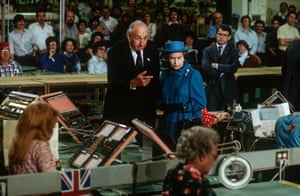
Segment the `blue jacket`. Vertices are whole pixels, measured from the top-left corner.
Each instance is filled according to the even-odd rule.
[[[40,55],[41,69],[45,69],[49,71],[55,72],[59,72],[64,73],[64,62],[63,58],[61,54],[57,52],[53,55],[53,57],[49,59],[49,54],[48,52]]]
[[[162,104],[168,105],[171,104],[181,104],[184,106],[182,110],[175,110],[171,112],[167,113],[165,111],[165,119],[164,117],[165,125],[165,131],[168,132],[174,139],[174,131],[176,123],[180,120],[185,119],[201,118],[201,110],[206,107],[206,96],[203,84],[203,80],[200,72],[195,69],[185,62],[184,66],[179,70],[175,71],[170,69],[162,72],[161,76],[162,98]]]
[[[66,68],[66,72],[69,73],[80,72],[80,61],[78,56],[76,52],[70,53],[64,52],[61,54],[64,60],[64,64]]]

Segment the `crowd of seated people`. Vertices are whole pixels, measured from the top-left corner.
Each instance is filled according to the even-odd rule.
[[[46,21],[47,10],[37,7],[36,14],[36,22],[28,23],[22,14],[18,14],[14,19],[14,29],[9,33],[8,40],[12,59],[18,62],[23,66],[34,66],[45,71],[42,58],[44,53],[49,52],[46,43],[46,39],[51,36],[62,42],[57,45],[58,52],[62,55],[66,54],[63,44],[67,39],[72,38],[75,42],[73,52],[77,54],[80,62],[76,69],[69,70],[69,62],[63,62],[64,69],[52,70],[62,73],[71,73],[88,72],[87,65],[90,58],[94,56],[93,49],[93,44],[97,41],[106,41],[106,51],[121,40],[126,38],[126,32],[128,27],[131,22],[137,19],[144,21],[148,26],[150,33],[148,39],[159,47],[163,47],[166,41],[171,41],[171,40],[192,42],[192,44],[187,43],[188,50],[195,52],[189,62],[196,67],[201,67],[201,62],[202,52],[206,45],[200,45],[198,39],[199,33],[195,25],[199,16],[203,16],[204,8],[190,12],[177,8],[172,4],[163,3],[159,6],[152,3],[140,4],[132,2],[127,5],[129,9],[123,9],[126,5],[116,5],[112,8],[100,5],[100,3],[87,2],[80,4],[81,10],[77,9],[66,9],[65,24],[65,29],[56,31],[55,26]],[[284,29],[275,28],[265,28],[265,21],[262,20],[252,21],[250,16],[246,15],[242,16],[236,13],[231,14],[231,19],[234,20],[236,25],[229,24],[232,29],[232,41],[236,48],[236,43],[241,40],[246,41],[249,46],[249,53],[258,56],[263,66],[268,66],[281,65],[283,61],[274,61],[273,59],[282,59],[283,53],[290,42],[300,37],[297,33],[299,22],[297,18],[300,14],[296,12],[296,6],[291,5],[289,6],[284,2],[280,4],[280,11],[273,18],[272,23],[277,20],[282,27],[286,26],[293,27],[293,31],[289,31],[288,38],[284,38],[285,34],[281,33]],[[207,19],[212,20],[210,25],[207,29],[206,44],[213,43],[215,39],[217,27],[224,23],[225,17],[221,11],[217,11],[214,13],[207,13]],[[18,41],[19,34],[27,37],[25,41]],[[63,38],[59,39],[58,31],[62,32]],[[277,29],[280,32],[277,37]],[[295,8],[288,10],[289,7]],[[80,11],[84,8],[85,12]]]

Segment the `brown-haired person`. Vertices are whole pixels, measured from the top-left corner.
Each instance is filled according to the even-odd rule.
[[[57,118],[59,114],[53,107],[46,103],[33,103],[28,106],[21,115],[18,121],[14,138],[10,147],[9,152],[9,174],[23,174],[27,173],[48,172],[56,170],[56,164],[53,158],[48,141],[49,141],[53,133],[53,129],[57,121]]]
[[[212,196],[216,195],[210,186],[208,180],[203,176],[208,174],[209,171],[213,165],[217,157],[217,145],[220,139],[218,133],[212,129],[199,126],[195,126],[189,129],[184,130],[178,140],[176,148],[176,155],[180,160],[177,166],[173,169],[169,170],[164,181],[162,196],[181,195],[203,195],[207,196],[208,195]]]
[[[247,42],[245,40],[241,40],[236,43],[236,47],[238,51],[239,59],[239,63],[240,61],[239,67],[256,67],[261,66],[261,61],[260,57],[254,54],[250,54],[249,50],[249,46]]]
[[[25,16],[18,14],[14,17],[14,23],[15,29],[9,33],[8,38],[9,45],[12,59],[26,66],[33,66],[38,67],[39,65],[38,59],[35,52],[34,47],[34,36],[31,31],[25,28],[26,24]]]
[[[166,42],[173,41],[184,41],[185,39],[185,30],[183,26],[179,23],[179,11],[176,9],[178,8],[172,8],[171,10],[170,8],[169,19],[168,23],[164,24],[162,28],[162,40],[161,38],[162,43],[158,43],[159,48],[160,47],[163,47]]]
[[[271,30],[267,33],[266,42],[267,61],[267,66],[278,66],[280,61],[280,52],[278,47],[279,45],[277,37],[277,31],[280,26],[280,20],[278,17],[274,17],[272,20],[272,25]]]
[[[28,31],[29,29],[32,33],[34,37],[34,40],[35,50],[39,51],[38,52],[38,54],[46,53],[47,52],[46,39],[51,36],[55,36],[52,25],[48,24],[46,21],[46,11],[42,10],[37,10],[36,15],[36,22],[33,23],[28,26]]]
[[[64,73],[64,60],[62,56],[59,52],[59,44],[58,40],[54,37],[49,37],[46,39],[47,51],[48,52],[40,54],[39,59],[40,57],[41,68],[44,72],[49,71],[55,72]]]
[[[281,2],[279,7],[279,11],[271,18],[277,17],[279,19],[280,23],[280,25],[283,25],[286,21],[287,16],[289,12],[288,11],[288,6],[287,2]]]
[[[258,38],[256,33],[251,27],[251,19],[249,15],[245,15],[241,17],[241,27],[239,27],[237,31],[234,34],[234,41],[235,45],[239,40],[245,40],[249,45],[250,50],[248,51],[252,54],[256,54],[257,50],[258,42]]]
[[[277,34],[277,38],[279,41],[279,46],[278,46],[280,53],[280,57],[281,59],[280,64],[282,67],[282,74],[283,78],[285,77],[285,73],[286,69],[285,64],[285,56],[287,47],[294,41],[300,39],[300,35],[298,30],[295,26],[296,18],[296,13],[289,13],[286,18],[286,23],[282,25],[278,28]]]
[[[207,35],[208,40],[212,43],[215,43],[216,41],[216,32],[218,27],[222,24],[223,24],[223,14],[220,12],[215,12],[213,15],[213,20],[214,24],[213,25],[209,27]]]

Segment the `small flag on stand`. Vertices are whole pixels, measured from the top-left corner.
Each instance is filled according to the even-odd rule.
[[[61,173],[61,184],[62,196],[81,196],[90,195],[90,170],[88,169],[82,169],[80,170],[76,170],[68,171]]]

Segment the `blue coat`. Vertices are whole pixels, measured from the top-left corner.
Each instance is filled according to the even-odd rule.
[[[162,104],[183,104],[184,108],[184,111],[180,110],[176,110],[170,113],[165,113],[164,124],[165,122],[165,131],[168,132],[174,139],[174,131],[176,123],[180,120],[185,119],[201,118],[201,110],[206,107],[206,96],[203,84],[203,80],[200,72],[195,69],[185,62],[184,66],[179,70],[175,71],[170,69],[162,72],[161,76],[162,98]]]
[[[76,52],[70,53],[64,52],[61,54],[63,58],[66,71],[68,73],[80,72],[80,61],[78,56]]]
[[[49,59],[49,54],[48,52],[40,55],[41,69],[45,69],[49,71],[55,72],[59,72],[64,73],[64,62],[63,58],[61,54],[57,52],[53,55],[53,57]]]

